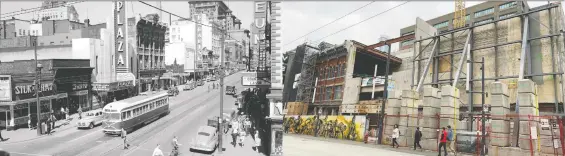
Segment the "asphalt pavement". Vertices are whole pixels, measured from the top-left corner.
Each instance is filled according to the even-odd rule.
[[[91,156],[100,156],[129,155],[133,156],[142,155],[150,155],[157,144],[161,144],[162,151],[167,155],[172,149],[172,137],[176,135],[181,145],[180,151],[181,155],[201,155],[198,153],[193,153],[189,151],[189,147],[192,140],[195,136],[199,126],[206,125],[208,118],[220,115],[219,94],[220,90],[216,89],[208,92],[208,82],[204,85],[190,91],[181,91],[179,95],[172,98],[170,105],[171,113],[166,116],[128,134],[129,149],[122,150],[123,140],[119,137],[106,136],[99,127],[89,130],[83,130],[71,129],[54,133],[52,136],[44,137],[30,141],[11,144],[0,144],[0,148],[8,151],[14,155],[35,155],[80,156],[78,155]],[[241,73],[236,73],[225,78],[225,85],[235,85],[239,93],[243,88],[241,85]],[[236,106],[234,105],[235,99],[231,96],[226,96],[224,93],[224,111],[230,111]],[[231,155],[227,148],[223,155]]]

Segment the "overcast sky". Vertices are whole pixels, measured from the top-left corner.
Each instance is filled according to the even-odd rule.
[[[375,2],[343,18],[336,22],[291,43],[294,40],[352,11],[370,3],[370,1],[330,1],[326,2],[316,1],[307,2],[285,1],[282,7],[282,24],[283,50],[289,50],[294,48],[305,41],[312,42],[320,41],[322,38],[358,22],[385,11],[404,2],[400,1],[386,2]],[[378,42],[378,38],[383,34],[392,38],[398,37],[400,29],[414,24],[417,16],[426,20],[446,14],[454,11],[454,2],[410,2],[406,4],[375,17],[365,22],[323,39],[323,41],[335,44],[342,44],[344,40],[351,39],[359,41],[366,44],[372,44]],[[106,18],[110,16],[112,11],[112,6],[111,2],[83,2],[75,5],[82,22],[86,18],[91,19],[91,24],[104,23]],[[249,1],[224,1],[233,12],[242,22],[242,28],[248,29],[253,19],[253,2]],[[0,12],[2,14],[41,6],[41,1],[12,1],[8,2],[2,2]],[[162,8],[180,16],[189,17],[189,4],[186,2],[162,2]],[[131,1],[126,7],[128,13],[131,15],[154,13],[158,13],[156,9],[150,7],[136,1]],[[20,15],[14,17],[22,19],[32,19],[32,13]],[[530,7],[534,7],[548,3],[539,1],[537,2],[528,2]],[[468,1],[465,6],[470,6],[482,3],[477,1]],[[163,21],[168,22],[169,17],[168,14],[164,13]],[[146,1],[150,4],[157,5],[156,1]],[[392,47],[393,51],[398,47]],[[172,20],[178,19],[173,16]]]

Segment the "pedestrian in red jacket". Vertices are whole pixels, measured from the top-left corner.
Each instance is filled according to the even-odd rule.
[[[447,156],[447,151],[446,147],[447,139],[447,132],[445,127],[442,127],[442,129],[440,141],[438,149],[438,156],[441,156],[441,149],[443,146],[444,154],[446,156]]]

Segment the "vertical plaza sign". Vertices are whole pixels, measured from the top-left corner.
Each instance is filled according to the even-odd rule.
[[[125,36],[124,32],[125,27],[124,22],[126,20],[125,15],[126,11],[125,10],[125,1],[123,0],[121,1],[115,1],[114,4],[114,22],[115,42],[116,46],[115,48],[116,68],[116,72],[119,73],[123,73],[128,71],[127,68],[125,61],[124,56],[124,54],[127,59],[127,54],[125,54],[124,50],[126,45],[125,44]]]

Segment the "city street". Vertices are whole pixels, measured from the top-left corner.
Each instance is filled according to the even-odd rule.
[[[167,155],[172,149],[172,137],[176,135],[181,145],[180,153],[184,155],[190,153],[189,148],[191,142],[194,137],[199,126],[206,125],[207,119],[219,115],[219,89],[212,90],[207,93],[209,82],[204,85],[190,91],[182,91],[177,97],[172,97],[170,114],[129,134],[127,139],[131,147],[127,150],[123,150],[122,147],[123,140],[119,137],[105,136],[101,131],[100,126],[91,130],[78,130],[74,128],[55,133],[51,136],[44,137],[27,142],[21,142],[9,144],[0,144],[0,148],[7,150],[15,155],[55,155],[68,156],[83,155],[88,156],[93,155],[150,155],[157,144],[161,144],[162,151]],[[229,76],[225,80],[225,85],[235,85],[238,91],[242,90],[240,74],[237,73]],[[234,103],[235,99],[231,96],[224,96],[224,111],[231,111],[234,107]],[[230,155],[229,149],[226,150],[224,155]]]

